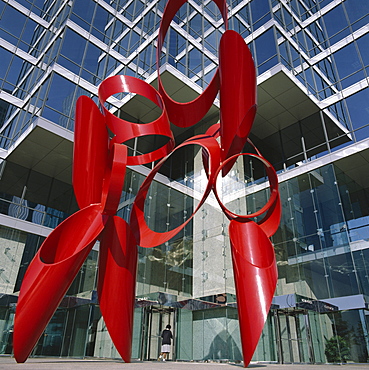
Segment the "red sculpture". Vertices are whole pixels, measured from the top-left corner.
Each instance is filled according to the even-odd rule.
[[[13,345],[16,362],[25,362],[96,241],[100,241],[98,288],[99,303],[107,328],[116,347],[125,362],[130,362],[137,263],[137,245],[148,248],[162,244],[178,233],[190,220],[213,190],[223,211],[230,220],[229,233],[230,237],[238,307],[244,366],[248,366],[256,347],[268,313],[277,282],[277,272],[273,247],[269,238],[278,228],[281,212],[277,176],[273,168],[255,148],[256,154],[241,152],[247,140],[256,112],[256,73],[250,51],[241,36],[234,31],[226,30],[220,41],[219,67],[209,85],[197,99],[187,103],[176,102],[167,95],[160,78],[159,63],[161,51],[168,28],[177,11],[188,0],[168,0],[162,19],[158,37],[157,59],[158,77],[158,91],[143,81],[129,76],[114,76],[103,81],[99,87],[99,98],[103,113],[89,97],[81,96],[77,101],[75,121],[75,137],[73,167],[73,185],[78,204],[81,209],[58,226],[43,243],[27,270],[21,288],[15,316]],[[174,151],[188,145],[202,146],[203,162],[208,182],[202,198],[192,216],[175,229],[162,233],[153,232],[147,225],[144,218],[144,205],[148,190],[157,172]],[[224,206],[217,193],[216,181],[219,174],[226,175],[240,155],[247,155],[260,160],[265,166],[270,185],[270,198],[263,208],[254,214],[242,216],[233,213]],[[161,117],[148,124],[137,124],[122,120],[109,112],[104,105],[111,95],[123,92],[136,93],[149,99],[162,109]],[[142,184],[134,202],[129,223],[116,216],[124,181],[126,166],[149,163],[160,160]],[[174,149],[174,138],[170,128],[170,122],[181,127],[189,127],[200,121],[209,109],[219,91],[220,93],[220,124],[215,125],[202,135],[195,136]],[[167,144],[160,148],[137,156],[129,156],[125,141],[147,135],[160,135],[168,138]],[[226,0],[213,0],[221,12],[227,30],[228,25]],[[256,216],[263,216],[259,222],[253,221]],[[108,129],[114,134],[109,138]],[[220,143],[215,139],[220,136]]]

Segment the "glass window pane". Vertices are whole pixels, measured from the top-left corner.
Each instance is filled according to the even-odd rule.
[[[323,16],[324,23],[325,25],[325,29],[331,45],[335,43],[344,37],[350,34],[350,30],[348,26],[348,22],[344,13],[342,5],[336,7],[328,13]]]
[[[345,88],[359,81],[365,77],[364,72],[362,70],[363,66],[359,58],[355,44],[351,43],[340,50],[333,54],[339,76],[341,80],[342,88]]]

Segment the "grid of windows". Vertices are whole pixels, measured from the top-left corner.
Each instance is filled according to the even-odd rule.
[[[8,148],[16,139],[20,128],[26,128],[37,116],[43,116],[73,131],[73,111],[70,107],[82,91],[75,81],[85,81],[84,88],[89,95],[95,95],[97,85],[108,76],[116,74],[125,74],[145,79],[156,73],[156,47],[153,41],[158,30],[165,1],[87,1],[70,3],[64,0],[0,2],[0,57],[3,62],[0,67],[1,99],[9,106],[2,120],[1,147]],[[252,52],[260,75],[281,63],[305,86],[308,92],[325,104],[332,114],[349,128],[351,107],[342,98],[341,91],[354,96],[350,101],[361,100],[362,88],[368,85],[369,55],[367,49],[369,4],[359,0],[349,0],[341,2],[295,0],[290,2],[263,0],[244,1],[229,1],[230,28],[235,29],[246,39]],[[190,1],[181,7],[173,22],[164,44],[161,64],[169,63],[185,76],[203,87],[208,84],[217,66],[217,49],[224,26],[218,9],[212,1]],[[65,88],[67,100],[61,105],[56,80],[62,81],[61,76],[65,79],[62,83]],[[354,142],[362,137],[366,127],[354,127],[361,131],[352,135]],[[20,99],[15,105],[9,94]]]

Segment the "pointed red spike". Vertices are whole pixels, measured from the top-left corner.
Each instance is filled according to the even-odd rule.
[[[137,266],[137,247],[135,239],[126,221],[116,216],[110,218],[102,237],[100,245],[99,273],[98,280],[98,292],[100,308],[109,333],[116,348],[124,361],[131,362],[131,352],[133,329],[133,319],[135,299],[136,272]]]
[[[232,220],[229,227],[236,291],[242,347],[245,368],[250,362],[257,345],[265,323],[276,287],[277,279],[277,269],[274,250],[270,241],[259,225],[251,221],[243,223]]]
[[[13,342],[14,356],[17,362],[25,362],[68,289],[104,227],[104,222],[100,205],[93,205],[79,211],[68,218],[55,229],[44,242],[29,266],[23,280],[16,309],[14,325]]]

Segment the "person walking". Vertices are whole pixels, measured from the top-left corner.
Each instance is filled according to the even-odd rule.
[[[166,361],[167,358],[169,358],[169,354],[171,349],[171,341],[173,337],[172,334],[171,329],[171,325],[168,324],[164,330],[163,330],[161,335],[162,341],[161,353],[158,359],[158,361]]]

